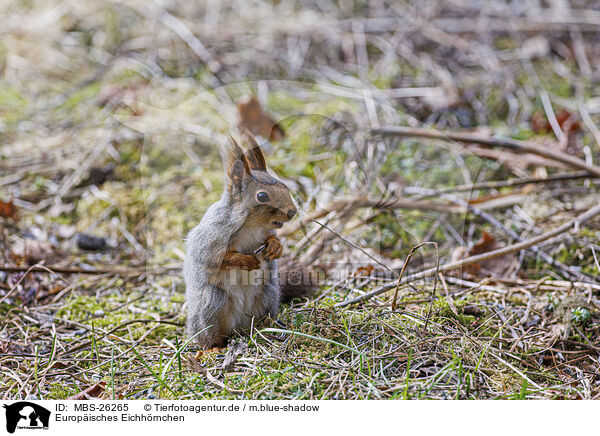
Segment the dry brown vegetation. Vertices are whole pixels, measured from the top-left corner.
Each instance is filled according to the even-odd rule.
[[[0,11],[0,329],[0,395],[4,398],[267,398],[271,399],[430,398],[597,398],[600,394],[600,191],[598,181],[600,174],[600,10],[595,2],[486,2],[484,8],[465,1],[422,2],[264,1],[34,1],[3,1]],[[278,321],[259,322],[225,349],[200,354],[184,339],[184,291],[180,272],[184,236],[221,192],[222,177],[218,146],[240,121],[262,138],[270,165],[291,187],[303,213],[281,231],[287,254],[325,275],[318,296],[285,305]]]

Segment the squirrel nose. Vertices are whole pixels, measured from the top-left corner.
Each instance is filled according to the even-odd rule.
[[[290,209],[287,211],[287,215],[288,219],[291,219],[296,215],[297,211],[296,209]]]

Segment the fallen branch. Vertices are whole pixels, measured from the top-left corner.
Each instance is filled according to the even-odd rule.
[[[517,242],[523,241],[522,237],[514,231],[504,225],[493,216],[461,199],[448,194],[442,194],[441,196],[448,199],[456,204],[467,208],[470,212],[488,222],[503,232],[512,239]],[[596,280],[556,260],[551,256],[544,252],[540,247],[533,245],[527,249],[540,257],[546,262],[558,268],[568,277],[579,279],[585,279],[594,281]]]
[[[34,272],[40,272],[64,274],[75,274],[98,275],[104,274],[127,275],[154,274],[162,274],[182,268],[181,264],[175,264],[162,267],[150,268],[143,267],[121,268],[96,268],[92,269],[78,268],[68,268],[49,265],[18,266],[0,265],[0,271],[13,273],[18,272],[23,272],[27,273]]]
[[[511,139],[488,138],[476,134],[446,131],[440,131],[431,129],[389,126],[385,127],[375,128],[368,130],[373,135],[411,137],[417,137],[478,144],[488,147],[494,147],[510,149],[533,154],[551,159],[577,169],[584,170],[597,177],[600,177],[600,168],[593,165],[589,165],[584,161],[578,158],[565,153],[554,150],[548,147],[541,147],[528,142]]]
[[[468,184],[434,190],[425,193],[421,193],[422,187],[407,187],[402,190],[409,194],[416,192],[418,193],[411,198],[420,199],[433,197],[437,197],[444,193],[461,192],[469,192],[487,189],[494,189],[506,187],[512,187],[531,184],[542,184],[560,181],[578,180],[580,179],[595,178],[595,176],[586,171],[579,171],[567,173],[558,173],[545,178],[533,177],[528,177],[517,179],[513,179],[497,181],[484,182],[472,184]]]
[[[600,203],[574,219],[550,231],[544,233],[536,237],[511,245],[506,246],[496,250],[473,256],[457,261],[448,263],[439,267],[437,271],[444,272],[455,270],[472,264],[514,253],[533,246],[556,236],[562,235],[574,228],[577,228],[594,217],[600,214]],[[338,303],[334,307],[342,307],[364,301],[389,290],[398,285],[398,281],[393,281],[375,289],[358,297]],[[399,284],[404,284],[427,277],[437,272],[435,268],[429,268],[406,277],[401,280]]]

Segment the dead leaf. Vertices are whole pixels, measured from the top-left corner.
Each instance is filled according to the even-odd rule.
[[[548,146],[555,149],[573,155],[578,155],[581,151],[581,144],[578,143],[576,133],[580,131],[581,127],[579,122],[573,114],[566,110],[561,110],[556,115],[556,119],[559,126],[564,135],[561,141],[553,141],[548,143]],[[548,133],[552,132],[552,127],[546,117],[537,111],[532,117],[530,121],[531,126],[534,131],[539,134]]]
[[[106,382],[103,381],[89,387],[83,391],[68,398],[68,400],[88,400],[92,398],[96,398],[100,396],[105,390]]]
[[[0,217],[7,218],[16,218],[16,213],[17,209],[15,205],[14,206],[13,201],[5,202],[1,200],[0,201]]]
[[[484,232],[480,240],[470,249],[469,254],[471,256],[480,254],[491,251],[491,250],[495,249],[496,245],[496,241],[493,235],[489,234],[488,232]]]
[[[566,110],[561,110],[556,115],[556,119],[561,130],[565,133],[579,131],[580,129],[580,125],[575,116]],[[531,126],[533,131],[539,134],[542,133],[548,133],[552,132],[552,127],[546,116],[539,112],[535,112],[530,121]]]
[[[365,267],[358,267],[355,274],[357,277],[364,276],[370,276],[374,269],[374,266],[372,265],[368,265]]]
[[[261,136],[267,138],[271,141],[278,140],[284,137],[284,131],[270,116],[264,113],[257,98],[253,96],[247,96],[238,100],[237,106],[240,117],[240,126],[249,130],[252,134]]]
[[[512,254],[486,260],[463,267],[463,272],[475,276],[480,276],[484,275],[499,278],[506,278],[514,276],[518,260],[516,254]],[[455,248],[451,255],[452,261],[457,261],[472,256],[481,254],[501,248],[503,246],[498,244],[494,236],[485,231],[480,240],[469,249],[462,246]]]

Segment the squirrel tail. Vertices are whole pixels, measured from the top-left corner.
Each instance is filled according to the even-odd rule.
[[[319,287],[319,278],[317,272],[308,268],[299,261],[286,258],[279,259],[279,276],[282,302],[286,302],[297,297],[308,297],[315,294]]]

